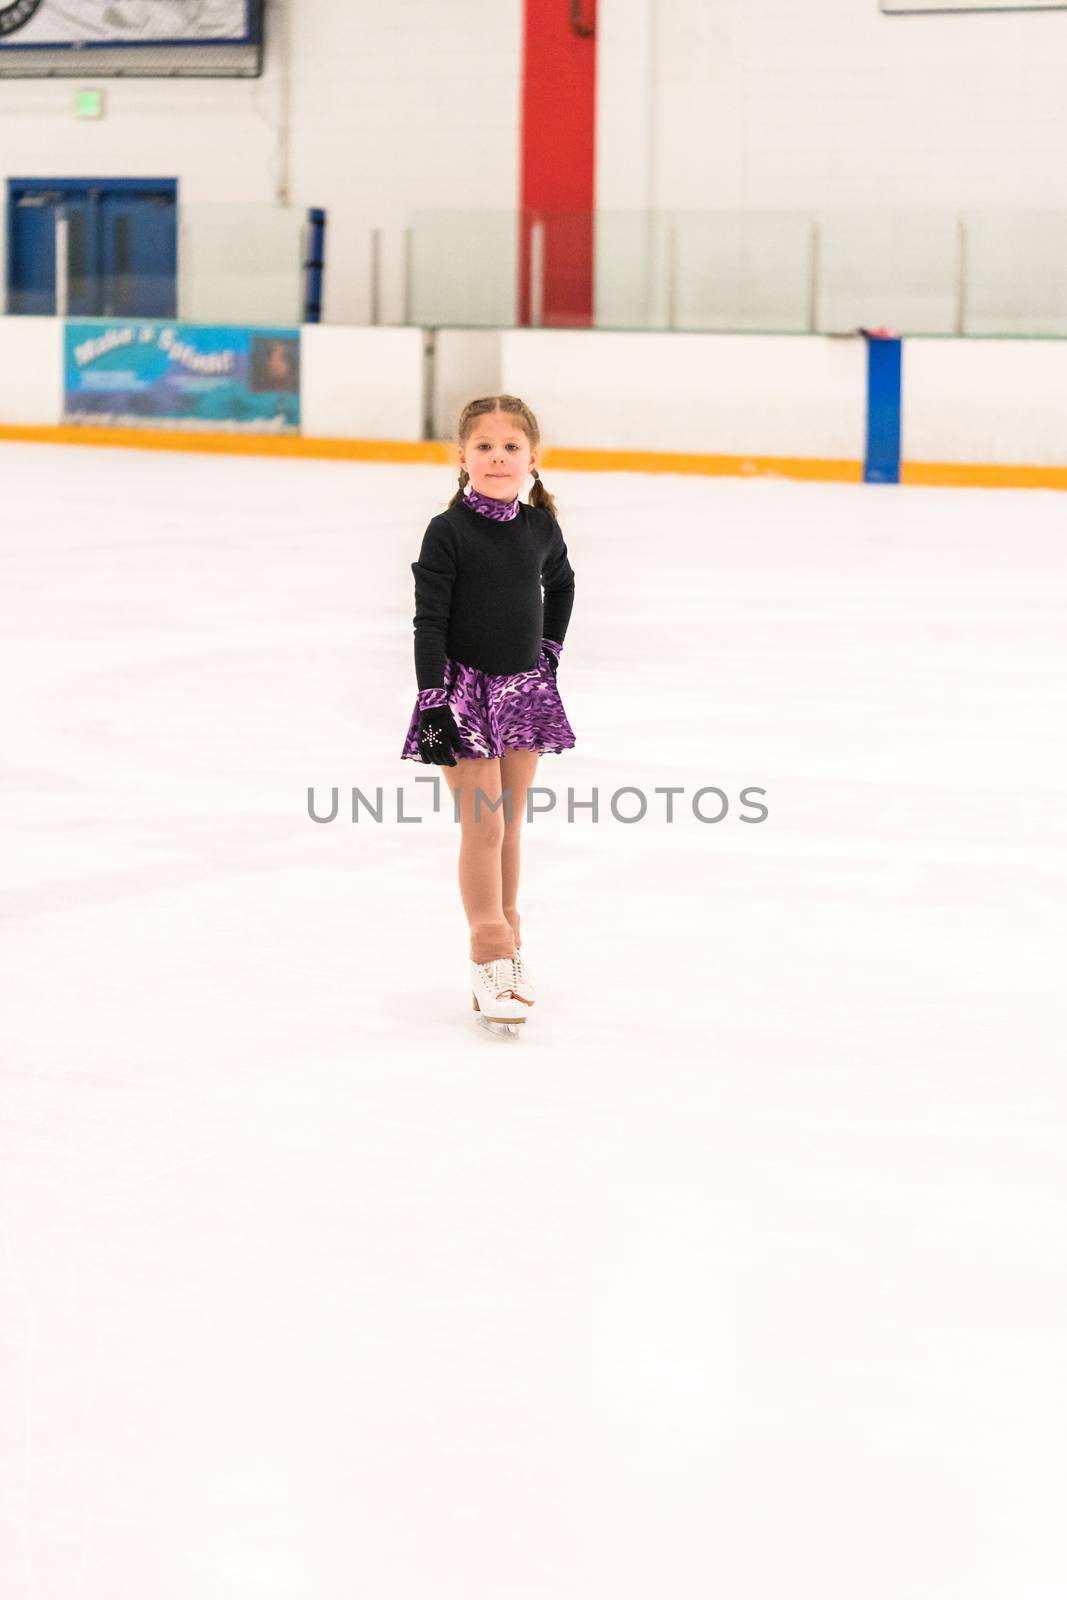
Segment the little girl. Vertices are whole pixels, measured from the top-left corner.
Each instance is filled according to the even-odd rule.
[[[573,604],[574,576],[552,498],[542,484],[535,463],[540,447],[540,429],[530,409],[517,397],[502,395],[473,400],[463,409],[458,426],[460,485],[445,511],[431,519],[412,570],[415,578],[414,653],[418,692],[401,757],[441,765],[460,812],[459,882],[470,931],[470,966],[474,1007],[488,1023],[512,1025],[525,1020],[534,1001],[533,984],[519,952],[520,920],[517,908],[521,821],[540,752],[560,753],[576,742],[556,686],[557,668]],[[528,473],[535,479],[527,505],[518,498]]]

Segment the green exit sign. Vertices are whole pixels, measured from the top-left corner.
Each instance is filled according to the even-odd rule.
[[[76,115],[80,118],[100,118],[103,114],[103,92],[99,90],[83,90],[76,93]]]

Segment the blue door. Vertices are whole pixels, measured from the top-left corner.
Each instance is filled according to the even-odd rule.
[[[62,204],[63,196],[59,191],[44,190],[34,193],[16,193],[9,183],[7,222],[7,310],[9,314],[38,315],[55,315],[55,275],[56,207]]]
[[[103,308],[96,314],[108,317],[138,316],[171,320],[177,316],[176,288],[177,230],[175,195],[133,190],[126,192],[104,192],[99,208],[101,270],[99,280]]]
[[[177,184],[175,180],[11,180],[8,184],[7,310],[10,314],[55,315],[57,307],[56,278],[57,219],[66,219],[67,315],[75,316],[176,318],[177,312]]]

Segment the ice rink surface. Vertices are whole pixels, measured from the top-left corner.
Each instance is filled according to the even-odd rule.
[[[520,912],[539,1003],[522,1039],[493,1040],[474,1026],[456,868],[459,828],[399,752],[414,700],[411,561],[456,482],[447,468],[212,457],[2,445],[3,824],[0,1418],[0,1590],[7,1600],[1063,1600],[1067,1417],[1064,1046],[1067,495],[548,472],[577,579],[558,683],[578,747],[538,765],[556,809],[526,825]],[[351,821],[351,790],[383,791],[382,821]],[[622,787],[647,797],[644,821],[617,821],[610,799]],[[691,804],[700,788],[723,790],[728,815],[702,823]],[[762,788],[766,821],[743,822],[745,788]]]

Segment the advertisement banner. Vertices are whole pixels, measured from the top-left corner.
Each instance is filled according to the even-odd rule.
[[[136,46],[149,44],[244,43],[251,37],[250,0],[199,0],[195,5],[186,0],[61,0],[0,0],[0,47]]]
[[[65,325],[65,419],[114,426],[180,426],[185,428],[264,432],[298,432],[300,425],[300,328],[227,327],[132,319],[124,321],[68,321]]]

